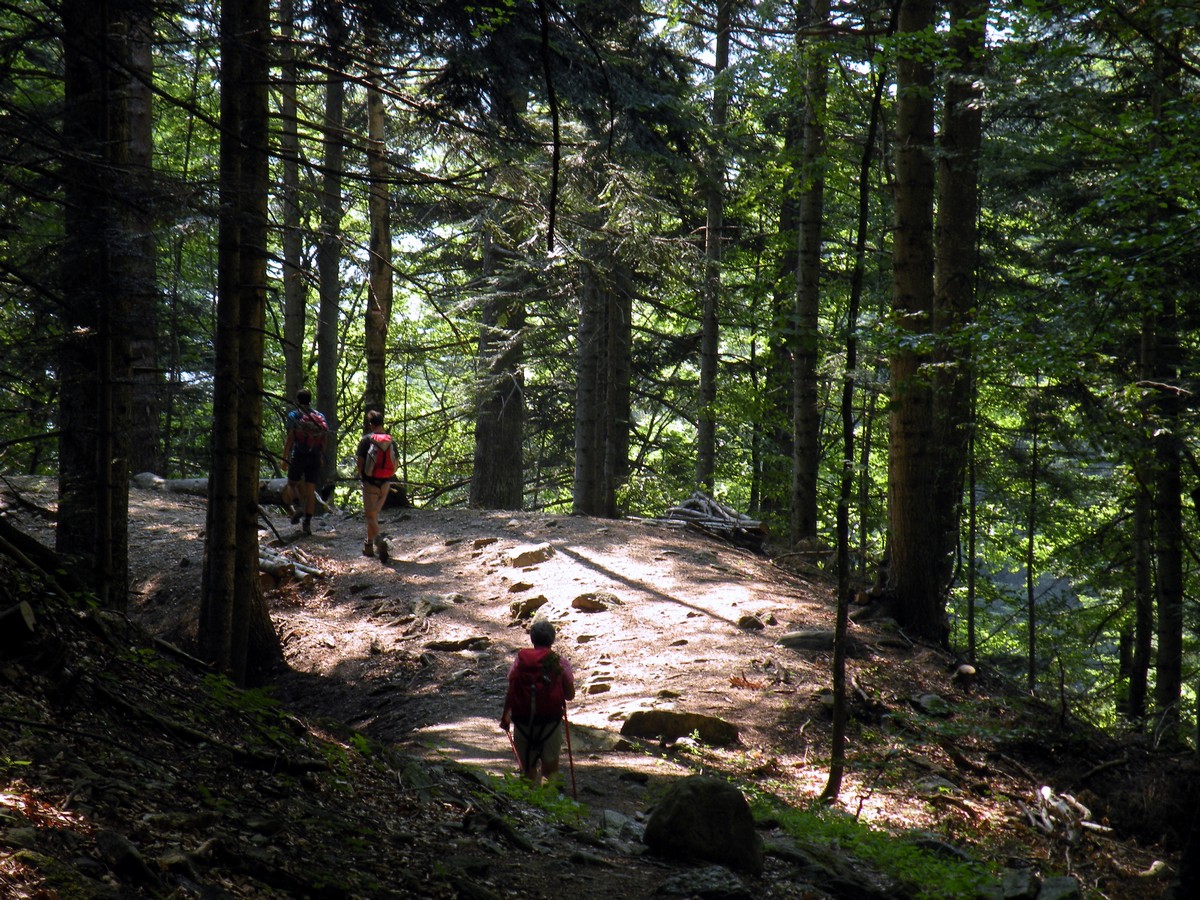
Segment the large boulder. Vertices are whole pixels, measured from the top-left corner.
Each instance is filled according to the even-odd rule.
[[[756,830],[749,806],[741,792],[728,782],[711,776],[698,775],[686,778],[673,785],[651,814],[646,826],[644,840],[652,852],[661,856],[719,864],[754,874],[762,874],[764,858],[763,840]]]
[[[720,718],[703,714],[668,710],[637,710],[629,714],[621,729],[621,735],[628,737],[654,739],[671,742],[694,733],[703,743],[713,746],[728,746],[739,744],[739,734],[736,726]]]

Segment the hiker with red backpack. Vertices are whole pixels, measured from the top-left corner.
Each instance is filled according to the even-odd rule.
[[[389,483],[397,469],[395,445],[390,435],[384,430],[384,417],[380,411],[369,410],[366,417],[367,430],[357,446],[356,455],[359,478],[362,484],[366,537],[362,553],[369,557],[377,554],[380,560],[386,562],[389,558],[388,543],[380,531],[379,514],[385,504],[390,488]]]
[[[540,619],[531,626],[529,633],[533,646],[519,651],[508,675],[508,688],[499,726],[507,732],[512,725],[515,748],[524,775],[536,785],[544,778],[549,779],[557,774],[567,702],[575,697],[574,675],[570,663],[551,649],[555,638],[555,629],[549,621]]]
[[[328,426],[324,415],[311,407],[311,392],[303,388],[296,393],[296,408],[287,413],[286,434],[282,457],[287,467],[287,486],[285,490],[285,504],[299,498],[299,503],[292,512],[291,524],[299,524],[303,516],[303,533],[311,536],[311,520],[315,510],[316,485],[319,481],[328,439]]]

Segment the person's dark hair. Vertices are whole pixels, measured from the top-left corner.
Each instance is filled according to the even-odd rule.
[[[555,630],[552,624],[548,621],[544,619],[540,619],[531,626],[529,634],[532,642],[535,647],[550,647],[553,643],[555,639]]]
[[[384,423],[384,419],[382,413],[376,410],[369,410],[366,415],[366,422],[368,426],[372,428],[382,426]]]
[[[300,389],[296,395],[296,400],[299,405],[305,406],[311,404],[312,396],[310,391],[306,389]]]

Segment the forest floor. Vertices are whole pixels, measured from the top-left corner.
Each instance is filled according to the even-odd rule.
[[[827,783],[831,722],[820,693],[830,686],[830,653],[791,649],[777,642],[785,634],[832,629],[835,603],[831,581],[818,565],[753,553],[700,533],[648,521],[454,509],[385,510],[382,518],[391,549],[389,561],[364,556],[362,517],[336,511],[316,518],[309,537],[277,510],[261,540],[321,573],[272,588],[267,594],[287,665],[273,677],[272,695],[313,729],[334,734],[345,725],[411,759],[464,765],[498,775],[514,772],[513,752],[498,722],[510,660],[529,640],[515,605],[536,606],[558,629],[557,649],[573,663],[579,695],[570,707],[571,753],[562,755],[565,780],[593,820],[610,811],[639,819],[672,780],[700,771],[721,774],[803,806],[815,800]],[[1091,896],[1129,899],[1161,896],[1174,853],[1162,806],[1177,788],[1181,758],[1110,739],[1021,692],[986,667],[970,695],[950,685],[951,654],[912,641],[885,619],[853,625],[849,674],[860,702],[849,726],[849,762],[838,805],[881,830],[930,832],[984,860],[1076,876]],[[137,489],[132,492],[130,546],[134,620],[183,650],[193,650],[206,517],[204,498]],[[511,859],[492,858],[480,877],[498,896],[651,897],[673,868],[643,855],[591,866],[563,841]],[[725,749],[683,740],[655,745],[621,740],[621,724],[639,709],[671,709],[715,716],[737,725],[740,741]],[[1106,832],[1032,825],[1042,787],[1077,797]],[[13,510],[9,520],[51,546],[47,521]],[[412,815],[404,803],[374,803],[371,818]],[[919,698],[932,693],[948,701],[941,715],[918,712]],[[809,896],[777,881],[758,896]],[[434,815],[466,821],[471,813],[445,802]]]

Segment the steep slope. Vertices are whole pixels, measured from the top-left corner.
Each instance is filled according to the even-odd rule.
[[[21,897],[78,882],[79,896],[196,895],[217,885],[231,896],[560,896],[564,877],[574,897],[649,896],[685,867],[642,856],[635,845],[596,837],[617,814],[639,817],[672,781],[694,771],[714,772],[804,807],[824,788],[828,759],[830,587],[817,569],[789,569],[701,534],[644,522],[455,510],[415,510],[384,514],[392,552],[388,563],[361,556],[361,520],[331,513],[305,538],[280,515],[263,537],[322,574],[276,587],[268,594],[289,662],[270,689],[283,708],[227,689],[189,657],[202,548],[203,503],[194,497],[137,491],[134,497],[135,620],[72,608],[7,559],[11,601],[28,595],[38,612],[38,635],[0,667],[1,885]],[[897,832],[925,831],[983,858],[1072,874],[1107,897],[1159,897],[1166,883],[1151,868],[1171,855],[1154,842],[1174,838],[1150,790],[1166,786],[1179,761],[1105,739],[986,676],[969,696],[948,683],[948,653],[914,644],[887,622],[866,621],[853,630],[851,667],[857,699],[842,806],[861,820]],[[496,725],[507,668],[534,608],[559,628],[558,648],[576,665],[581,693],[571,710],[572,779],[587,816],[573,827],[551,820],[483,773],[512,772],[511,748]],[[716,717],[738,729],[739,741],[724,747],[683,739],[630,741],[619,734],[634,713],[649,710]],[[778,853],[748,890],[758,897],[820,896],[819,879],[800,878],[795,860]],[[1041,788],[1079,799],[1102,832],[1047,812]],[[13,509],[10,519],[46,540],[46,521]],[[29,491],[25,503],[50,507],[49,495]]]

